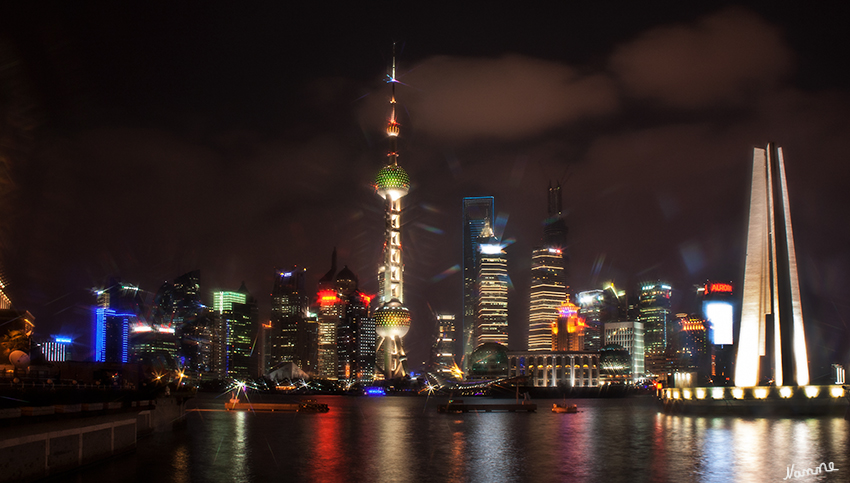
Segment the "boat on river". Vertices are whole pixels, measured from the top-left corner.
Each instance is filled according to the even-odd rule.
[[[552,412],[557,413],[577,413],[578,411],[577,405],[573,404],[573,405],[560,404],[554,403],[552,408]]]

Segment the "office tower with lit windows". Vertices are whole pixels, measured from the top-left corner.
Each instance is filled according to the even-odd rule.
[[[298,339],[298,324],[307,314],[309,303],[309,298],[306,291],[306,270],[294,266],[291,270],[276,270],[274,284],[271,295],[271,326],[268,330],[267,344],[268,350],[268,370],[283,364],[296,361],[296,351]]]
[[[383,245],[383,261],[378,273],[379,289],[378,297],[379,306],[375,312],[376,330],[379,340],[377,349],[379,353],[378,362],[379,368],[385,379],[402,377],[407,374],[406,363],[406,356],[401,339],[407,334],[411,321],[410,312],[404,305],[403,274],[404,273],[401,223],[402,207],[401,200],[410,190],[410,179],[407,173],[398,163],[398,149],[397,142],[401,127],[397,121],[395,92],[396,74],[395,55],[393,55],[392,71],[388,81],[392,87],[392,95],[390,99],[391,111],[386,130],[389,141],[388,164],[379,171],[375,183],[376,192],[385,203],[385,237]]]
[[[455,356],[456,346],[456,316],[453,314],[436,314],[437,336],[432,350],[433,370],[439,374],[446,377],[457,377],[457,368]]]
[[[6,293],[6,287],[7,283],[3,272],[0,266],[0,310],[6,310],[11,309],[11,301]]]
[[[738,386],[752,386],[770,381],[777,386],[803,386],[809,384],[809,372],[795,247],[790,212],[790,204],[782,149],[770,142],[765,149],[754,147],[752,181],[740,327],[734,383]]]
[[[117,362],[124,363],[129,362],[130,349],[129,343],[130,328],[138,323],[140,315],[144,313],[144,302],[137,286],[123,283],[118,278],[111,278],[106,289],[96,290],[97,301],[94,311],[94,361],[99,362]]]
[[[337,376],[337,337],[336,332],[341,314],[341,308],[334,278],[336,271],[336,249],[333,250],[331,269],[319,280],[317,296],[317,365],[316,376],[323,379],[335,380]]]
[[[567,296],[567,289],[564,283],[563,270],[563,256],[560,248],[552,247],[535,248],[532,253],[531,280],[529,315],[528,346],[528,351],[548,351],[552,350],[553,325],[557,325],[560,309]]]
[[[578,295],[579,315],[584,322],[584,350],[598,351],[605,345],[603,341],[604,337],[603,330],[606,323],[625,320],[624,293],[616,291],[612,283],[605,288],[581,292]]]
[[[493,227],[495,223],[495,202],[493,196],[469,197],[463,198],[462,208],[463,224],[463,291],[462,332],[462,357],[464,369],[469,369],[469,357],[476,347],[475,336],[475,328],[477,320],[478,296],[478,262],[480,255],[480,238],[485,226]]]
[[[374,377],[374,371],[376,358],[376,339],[375,320],[370,317],[369,306],[372,298],[358,290],[358,277],[346,266],[335,276],[335,285],[339,318],[336,330],[337,362],[337,379],[348,381],[372,381]]]
[[[253,338],[256,332],[258,321],[258,314],[256,303],[248,293],[244,283],[237,292],[222,291],[214,293],[214,308],[220,314],[226,329],[226,372],[228,377],[236,379],[243,379],[259,375],[258,367],[253,367],[251,358]]]
[[[475,331],[476,348],[486,343],[497,343],[507,347],[508,343],[508,282],[507,255],[504,248],[499,242],[489,224],[486,223],[479,238],[478,273],[477,280],[478,298],[477,317]]]
[[[632,377],[635,382],[645,374],[645,335],[643,323],[636,321],[623,321],[621,322],[609,322],[604,324],[603,334],[604,338],[603,342],[604,346],[611,344],[615,344],[621,346],[630,354],[632,362]]]
[[[306,373],[312,376],[318,374],[318,344],[319,324],[317,312],[310,311],[306,316],[298,321],[297,333],[296,364]]]
[[[664,374],[666,370],[666,351],[669,340],[668,336],[675,321],[672,312],[670,299],[672,290],[669,284],[658,282],[642,284],[639,293],[639,308],[638,321],[644,324],[645,337],[646,369],[648,373],[656,375]]]
[[[549,185],[548,191],[547,218],[544,223],[543,238],[543,247],[558,249],[562,257],[561,266],[562,268],[561,281],[566,287],[570,287],[566,280],[567,276],[568,247],[567,244],[568,228],[563,215],[562,188],[559,182],[554,185],[556,186]]]
[[[706,320],[698,316],[683,313],[676,315],[677,323],[677,330],[670,336],[674,341],[673,347],[674,352],[672,364],[677,372],[696,373],[698,384],[704,384],[709,381],[711,370],[711,346],[709,342],[709,326]]]
[[[141,321],[131,327],[131,359],[165,370],[180,369],[191,378],[210,377],[211,373],[212,329],[205,324],[207,319],[201,316],[207,310],[200,302],[200,270],[194,270],[178,277],[172,282],[164,282],[155,294],[149,316],[146,321]]]

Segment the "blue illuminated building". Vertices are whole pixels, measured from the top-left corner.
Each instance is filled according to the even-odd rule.
[[[94,349],[93,359],[97,362],[111,362],[124,363],[128,362],[129,351],[128,351],[130,327],[137,322],[142,311],[143,304],[138,287],[123,283],[119,280],[112,278],[107,288],[95,291],[97,298],[97,302],[94,311],[93,331],[94,339]]]

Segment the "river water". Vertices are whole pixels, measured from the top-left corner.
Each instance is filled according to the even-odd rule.
[[[437,409],[447,398],[319,396],[315,399],[332,407],[325,414],[222,412],[224,399],[197,398],[189,406],[207,410],[190,412],[185,428],[151,435],[139,441],[138,450],[64,477],[63,481],[94,482],[350,482],[456,482],[689,482],[850,481],[850,422],[838,417],[784,419],[776,418],[705,417],[661,414],[652,398],[566,400],[579,406],[578,414],[555,414],[549,410],[554,400],[539,400],[537,413],[490,413],[440,414]],[[818,467],[823,462],[837,471],[794,477],[792,472]],[[476,398],[475,403],[514,402]]]

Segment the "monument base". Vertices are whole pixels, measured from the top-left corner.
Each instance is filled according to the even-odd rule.
[[[679,414],[747,416],[759,417],[770,416],[790,417],[797,416],[846,416],[850,407],[847,387],[840,385],[827,385],[823,386],[766,386],[744,387],[698,387],[664,388],[659,391],[659,397],[663,405],[663,412],[669,414]]]

